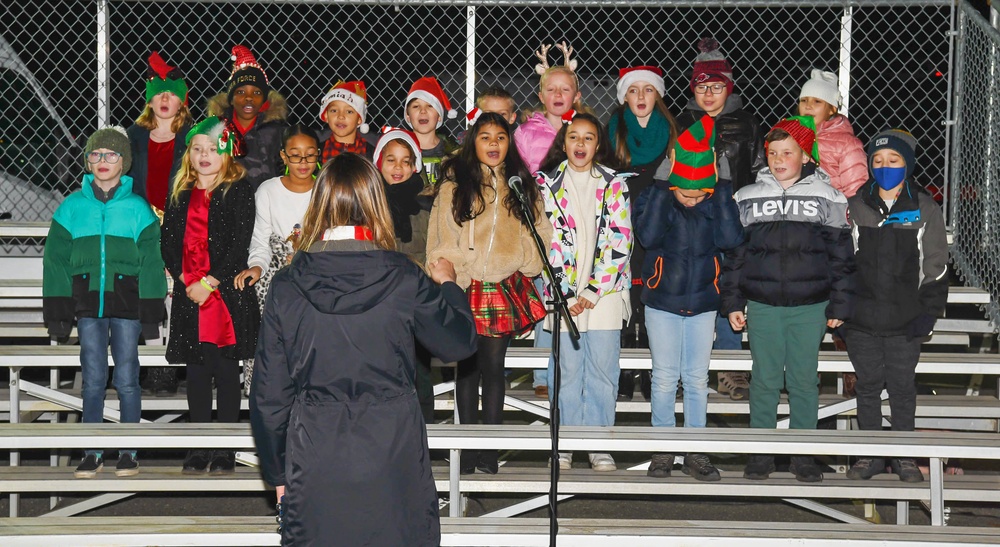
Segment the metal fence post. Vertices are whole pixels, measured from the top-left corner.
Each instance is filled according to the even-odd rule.
[[[110,105],[109,100],[110,66],[109,56],[110,48],[109,15],[109,0],[97,0],[97,14],[96,20],[97,28],[97,102],[97,127],[103,127],[110,124]]]
[[[956,82],[955,59],[955,39],[958,34],[957,25],[958,10],[956,5],[952,4],[950,11],[950,19],[948,35],[948,73],[944,127],[945,151],[951,150],[950,146],[955,128],[955,114],[953,97],[954,87]],[[954,179],[950,170],[952,157],[946,152],[943,156],[943,165],[942,174],[944,178],[942,192],[943,201],[942,210],[946,218],[946,229],[953,233],[956,227],[954,210],[955,204],[952,194],[952,190],[955,186]]]
[[[838,79],[841,96],[841,113],[848,117],[850,92],[850,77],[852,42],[853,12],[853,6],[845,6],[841,21],[840,48],[839,70]]]
[[[466,11],[467,16],[466,33],[466,81],[465,85],[466,97],[465,111],[469,112],[475,107],[476,57],[476,7],[469,5]]]

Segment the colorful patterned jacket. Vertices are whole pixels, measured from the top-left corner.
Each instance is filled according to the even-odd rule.
[[[628,289],[631,284],[629,261],[633,240],[630,210],[630,200],[626,181],[633,173],[618,173],[604,166],[595,164],[594,168],[601,174],[603,182],[598,188],[594,202],[597,230],[594,268],[586,290],[592,292],[592,303],[606,294]],[[568,198],[564,184],[567,162],[565,161],[549,175],[538,171],[535,181],[540,185],[546,213],[554,228],[548,257],[560,287],[567,298],[587,297],[576,293],[578,268],[575,235],[576,220],[567,212]],[[545,292],[549,297],[552,286],[546,283]]]

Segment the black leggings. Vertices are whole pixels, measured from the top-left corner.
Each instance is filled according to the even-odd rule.
[[[217,405],[218,421],[222,423],[237,423],[239,420],[241,397],[239,376],[241,371],[238,361],[224,356],[218,346],[208,343],[200,343],[203,363],[199,364],[190,364],[186,365],[187,377],[187,398],[191,423],[207,423],[212,421],[213,379],[217,390]]]
[[[505,386],[504,364],[506,351],[511,339],[510,335],[496,338],[479,335],[478,340],[478,350],[474,355],[458,363],[456,385],[456,400],[458,407],[459,417],[461,424],[474,424],[479,422],[478,388],[482,379],[482,424],[502,424],[502,414],[504,402]]]

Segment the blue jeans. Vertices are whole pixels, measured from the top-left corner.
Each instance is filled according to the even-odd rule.
[[[551,348],[551,343],[552,337],[551,332],[545,331],[542,327],[544,323],[544,319],[536,323],[534,334],[534,348]],[[549,373],[548,369],[535,369],[533,373],[533,388],[548,385]],[[538,276],[533,280],[535,288],[539,295],[544,299],[543,292],[543,276]]]
[[[104,403],[109,370],[108,355],[109,338],[115,369],[113,380],[120,404],[120,422],[125,423],[139,423],[141,411],[141,391],[139,383],[139,367],[138,346],[142,323],[138,320],[111,318],[85,318],[78,319],[77,326],[80,343],[80,355],[83,383],[83,423],[103,423]],[[88,453],[100,453],[100,451],[88,451]]]
[[[734,331],[731,326],[728,317],[720,312],[716,314],[715,342],[712,349],[737,350],[742,349],[743,333]]]
[[[560,336],[560,363],[561,379],[560,402],[561,423],[565,425],[614,426],[618,384],[620,369],[619,362],[621,343],[621,330],[594,330],[581,333],[578,348],[573,345],[568,333],[561,329]],[[549,367],[553,367],[553,360],[550,356]],[[550,385],[550,398],[555,388]]]
[[[645,310],[646,324],[652,359],[652,425],[656,427],[674,427],[676,423],[675,416],[676,393],[679,379],[683,380],[684,427],[703,428],[706,424],[709,368],[717,312],[708,312],[692,316],[683,316],[655,309],[647,306]]]

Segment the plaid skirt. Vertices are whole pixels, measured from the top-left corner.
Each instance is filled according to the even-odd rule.
[[[535,290],[532,282],[519,272],[499,282],[485,282],[473,279],[467,292],[478,335],[490,337],[501,337],[510,334],[518,334],[531,328],[546,315],[545,306]]]

